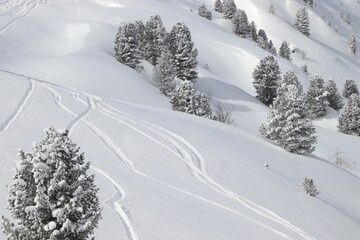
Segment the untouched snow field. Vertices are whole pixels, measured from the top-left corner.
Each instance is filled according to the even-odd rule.
[[[7,185],[11,182],[19,148],[29,151],[34,140],[39,142],[44,136],[43,129],[51,125],[57,128],[68,128],[71,136],[85,154],[86,160],[91,161],[91,172],[95,174],[104,216],[95,232],[96,239],[163,240],[230,240],[241,239],[268,240],[272,239],[303,240],[358,240],[360,235],[360,138],[341,134],[336,131],[338,112],[332,111],[322,119],[316,121],[318,140],[316,151],[312,154],[301,156],[288,153],[260,136],[257,129],[267,116],[268,108],[255,99],[251,75],[255,65],[268,54],[251,41],[232,35],[230,22],[214,12],[213,22],[197,16],[197,9],[203,0],[0,0],[0,215],[10,216],[6,206]],[[146,20],[155,13],[161,16],[168,31],[178,20],[188,24],[198,52],[200,78],[195,85],[197,90],[212,93],[213,98],[234,109],[237,126],[230,126],[194,116],[172,111],[167,98],[160,94],[148,74],[141,74],[117,62],[113,55],[113,42],[118,25],[123,21]],[[305,52],[305,58],[292,53],[293,62],[277,59],[283,72],[294,70],[306,90],[309,78],[301,73],[300,65],[307,64],[311,74],[319,74],[326,79],[333,78],[341,91],[346,78],[354,78],[360,86],[360,67],[359,54],[354,56],[347,49],[347,39],[354,30],[360,38],[360,5],[354,0],[323,0],[310,10],[311,38],[304,37],[292,27],[293,16],[302,1],[288,0],[274,0],[276,15],[268,14],[269,0],[236,0],[238,7],[246,11],[250,20],[254,20],[259,28],[263,28],[278,49],[284,39]],[[353,170],[342,169],[328,161],[329,155],[341,150],[348,160],[359,165]],[[305,195],[299,185],[303,177],[313,178],[320,194],[314,198]],[[352,26],[345,24],[339,16],[341,11],[352,14]],[[209,72],[203,68],[206,62],[210,65]],[[213,7],[213,0],[206,0],[207,5]],[[0,240],[5,240],[5,236],[0,232]],[[263,167],[267,161],[270,169]]]

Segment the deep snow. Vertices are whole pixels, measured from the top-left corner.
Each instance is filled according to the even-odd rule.
[[[0,196],[0,214],[9,215],[6,209],[6,185],[10,183],[17,158],[17,149],[31,150],[33,140],[40,141],[44,136],[42,129],[51,125],[57,128],[68,128],[74,141],[80,146],[87,160],[91,161],[103,208],[103,217],[95,234],[97,239],[159,240],[164,239],[311,239],[358,239],[360,232],[360,166],[350,172],[328,162],[328,156],[336,151],[344,151],[346,159],[359,163],[359,138],[341,134],[336,131],[337,112],[333,111],[316,122],[318,139],[317,150],[312,154],[301,156],[290,154],[260,136],[257,129],[267,116],[268,108],[255,99],[251,75],[254,67],[267,53],[251,41],[237,37],[231,33],[231,24],[215,12],[213,22],[197,16],[197,7],[204,1],[194,0],[0,0]],[[113,41],[117,27],[122,21],[146,20],[153,14],[160,14],[168,30],[178,21],[184,21],[191,29],[194,42],[199,51],[199,66],[200,78],[195,85],[197,90],[212,93],[213,98],[234,109],[236,127],[172,111],[168,99],[159,93],[147,71],[141,74],[117,62],[113,55]],[[304,60],[300,55],[292,54],[293,62],[278,59],[283,73],[289,70],[295,71],[306,90],[309,78],[301,73],[300,66],[307,63],[310,73],[334,79],[340,89],[347,78],[354,78],[359,85],[360,66],[359,55],[353,56],[346,48],[347,38],[353,30],[360,36],[360,6],[353,0],[331,0],[317,1],[317,5],[310,10],[311,36],[307,38],[294,30],[291,23],[301,1],[287,0],[274,1],[276,15],[268,14],[269,1],[257,0],[237,0],[237,6],[247,11],[250,20],[254,20],[259,28],[263,28],[278,49],[284,39],[306,53]],[[305,196],[299,185],[303,177],[313,178],[320,193],[316,198]],[[352,15],[352,28],[343,22],[339,16],[341,10]],[[203,68],[206,62],[210,65],[209,72]],[[323,18],[331,20],[331,28]],[[213,0],[206,0],[210,7]],[[269,170],[263,166],[269,162]],[[1,232],[0,239],[6,239]]]

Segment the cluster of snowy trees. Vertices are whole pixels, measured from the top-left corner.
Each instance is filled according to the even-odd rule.
[[[167,57],[162,53],[167,52],[171,55],[173,68],[175,72],[175,76],[180,79],[193,81],[197,78],[198,74],[196,70],[198,50],[194,48],[194,44],[191,39],[190,31],[184,23],[179,22],[171,29],[170,33],[167,32],[159,15],[155,15],[150,17],[149,21],[144,24],[142,21],[128,22],[121,24],[116,35],[114,48],[115,52],[115,56],[118,61],[134,69],[141,68],[140,64],[141,60],[146,60],[153,65],[157,65],[161,57]]]
[[[68,131],[58,131],[51,127],[45,130],[46,138],[33,148],[32,152],[26,152],[20,151],[19,156],[20,160],[17,165],[13,182],[9,185],[8,208],[15,222],[13,223],[2,215],[2,229],[8,240],[33,239],[39,240],[46,239],[58,240],[71,239],[86,240],[92,235],[101,217],[101,210],[99,206],[98,189],[94,183],[94,176],[86,174],[91,164],[89,162],[85,162],[84,155],[79,153],[79,148],[71,140],[68,136]]]
[[[313,151],[316,142],[315,129],[310,121],[325,115],[329,107],[341,112],[338,127],[339,131],[347,134],[360,135],[360,102],[359,91],[354,80],[349,79],[345,81],[342,97],[334,81],[330,80],[326,83],[321,76],[315,75],[310,78],[310,83],[306,93],[305,93],[294,72],[288,72],[282,77],[278,63],[272,55],[264,57],[255,68],[253,74],[253,83],[256,93],[256,98],[271,108],[266,122],[261,125],[260,132],[263,136],[275,142],[288,151],[299,154]],[[348,100],[344,108],[343,97]]]
[[[258,46],[264,49],[270,53],[276,56],[276,49],[273,44],[272,40],[269,40],[265,31],[265,30],[261,29],[257,30],[257,27],[254,21],[249,22],[246,12],[244,10],[238,9],[234,1],[235,0],[224,0],[222,3],[220,0],[216,0],[214,7],[215,11],[223,13],[225,19],[231,19],[233,26],[233,33],[243,38],[247,38],[252,40],[258,44]]]
[[[199,8],[198,11],[199,16],[203,17],[209,20],[212,20],[212,14],[211,10],[209,10],[206,6],[204,2]]]

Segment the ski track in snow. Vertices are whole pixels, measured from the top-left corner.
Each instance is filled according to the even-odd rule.
[[[314,238],[300,229],[290,223],[273,212],[237,194],[222,186],[211,178],[206,171],[206,163],[204,158],[196,148],[183,138],[161,127],[145,121],[141,119],[138,119],[107,104],[103,104],[106,106],[117,112],[128,117],[125,117],[111,112],[103,108],[101,110],[104,114],[126,125],[162,146],[179,158],[188,166],[192,175],[210,188],[225,196],[238,202],[247,208],[263,217],[273,221],[295,232],[306,240],[314,240]],[[164,138],[165,133],[165,140],[173,144],[173,145],[179,152],[179,153],[170,148],[152,137],[133,126],[119,119],[120,118],[129,121],[145,128]]]
[[[197,195],[178,188],[161,181],[148,175],[137,169],[132,161],[127,157],[110,137],[96,126],[86,120],[91,111],[95,109],[140,133],[170,151],[182,160],[188,167],[192,175],[212,189],[231,199],[235,200],[254,212],[283,226],[297,233],[305,239],[310,240],[315,239],[269,210],[262,207],[234,193],[218,184],[208,176],[204,159],[197,149],[184,139],[174,133],[154,124],[135,117],[121,111],[107,104],[103,104],[112,111],[97,105],[102,100],[98,97],[77,91],[77,90],[65,87],[34,78],[30,78],[24,75],[0,69],[0,71],[24,77],[34,84],[34,81],[39,83],[50,91],[54,97],[54,100],[57,106],[75,118],[68,124],[67,128],[70,134],[80,122],[84,122],[108,147],[127,167],[135,173],[175,190],[226,210],[234,213],[286,239],[293,240],[284,233],[248,216],[228,207]],[[85,110],[78,115],[62,104],[62,96],[52,87],[57,87],[71,93],[76,100],[87,106]],[[114,206],[114,211],[118,213],[128,232],[131,240],[135,240],[134,236],[138,236],[128,215],[125,220],[123,214],[127,214],[126,210],[120,214],[121,205]],[[169,142],[180,152],[177,152],[144,132],[125,121],[131,122],[148,129]],[[29,93],[19,109],[23,109],[30,95]],[[22,112],[17,110],[16,118]],[[135,235],[131,234],[130,228],[134,231]],[[80,97],[86,97],[85,101]]]
[[[5,6],[11,4],[9,0],[3,0],[1,1],[0,2],[0,7],[1,11],[0,13],[0,17],[5,16],[11,16],[21,12],[25,11],[25,14],[18,16],[13,19],[3,27],[0,30],[0,37],[10,29],[15,23],[31,14],[36,8],[39,4],[44,3],[46,3],[46,1],[38,1],[40,0],[34,1],[34,0],[29,2],[23,1],[15,1],[15,4],[9,6],[8,10],[7,12]]]
[[[101,175],[109,182],[110,182],[113,187],[115,191],[115,195],[113,196],[119,196],[121,197],[109,203],[118,215],[123,223],[128,239],[135,240],[139,240],[139,237],[136,232],[133,226],[132,222],[128,213],[128,211],[121,203],[126,197],[126,192],[117,181],[113,180],[115,179],[102,170],[98,168],[92,166],[91,168],[97,172]]]
[[[31,79],[27,79],[29,80],[29,87],[26,91],[24,96],[23,97],[20,101],[18,106],[17,107],[3,123],[1,123],[0,128],[0,133],[5,131],[17,120],[19,116],[24,110],[29,100],[33,94],[35,90],[36,85]]]

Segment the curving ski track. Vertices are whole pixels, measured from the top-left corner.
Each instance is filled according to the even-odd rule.
[[[29,100],[33,94],[35,90],[36,85],[35,84],[31,79],[27,79],[29,80],[29,86],[25,93],[25,94],[21,100],[20,100],[19,104],[12,114],[1,124],[0,129],[0,133],[5,131],[17,120],[19,116],[24,110]]]
[[[206,171],[206,161],[195,147],[178,135],[152,123],[137,118],[119,110],[107,104],[102,104],[107,107],[98,106],[102,99],[89,94],[78,92],[77,90],[65,87],[37,79],[30,78],[24,75],[0,69],[1,71],[25,77],[35,86],[34,81],[39,83],[46,88],[53,94],[56,105],[74,117],[67,127],[71,133],[80,122],[84,122],[108,147],[125,165],[128,168],[137,174],[177,191],[236,214],[272,232],[285,239],[292,240],[288,235],[274,228],[235,210],[197,195],[178,188],[161,181],[148,175],[137,169],[132,161],[127,157],[110,137],[96,126],[86,120],[91,111],[95,109],[108,116],[142,134],[171,152],[185,163],[193,176],[205,184],[210,188],[229,198],[233,199],[254,212],[267,219],[271,220],[296,233],[305,239],[310,240],[315,240],[309,235],[271,211],[250,201],[245,198],[234,193],[219,184],[209,177]],[[79,115],[76,114],[62,104],[62,96],[52,87],[57,87],[62,89],[71,93],[75,99],[88,107]],[[151,131],[171,144],[178,152],[151,136],[131,124],[135,124]],[[135,229],[129,219],[124,219],[123,214],[119,214],[119,210],[114,207],[114,211],[118,213],[124,224],[131,224],[125,229],[133,229],[136,233]],[[27,94],[19,109],[23,109],[31,94]],[[22,110],[20,110],[14,115],[18,116]],[[128,236],[132,236],[128,230]],[[120,205],[116,205],[121,209]],[[138,238],[130,238],[133,240]],[[81,98],[84,97],[86,101]]]

